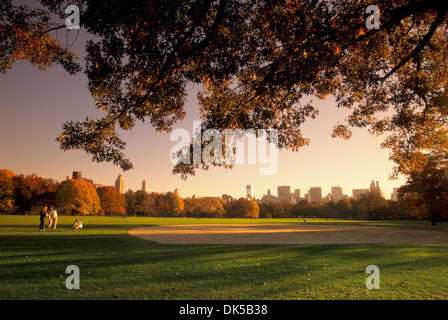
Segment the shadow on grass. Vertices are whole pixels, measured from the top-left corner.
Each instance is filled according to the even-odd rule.
[[[419,272],[439,266],[448,258],[446,246],[394,245],[225,245],[165,245],[151,242],[128,235],[122,224],[94,225],[95,232],[68,232],[70,226],[64,225],[56,232],[34,232],[36,226],[8,226],[8,228],[20,228],[23,232],[16,235],[0,235],[0,299],[44,299],[49,298],[110,299],[116,296],[126,299],[159,298],[168,297],[176,299],[251,298],[277,298],[282,295],[298,293],[297,287],[310,289],[307,279],[317,275],[319,279],[314,288],[332,287],[335,283],[351,281],[362,289],[366,266],[376,264],[383,270],[407,270],[411,267]],[[69,265],[76,265],[80,268],[83,290],[76,292],[65,289],[64,282],[66,277],[65,268]],[[101,234],[105,229],[122,233]],[[133,226],[126,223],[126,229]]]

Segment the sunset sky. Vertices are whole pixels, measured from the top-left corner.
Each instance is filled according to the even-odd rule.
[[[123,174],[126,189],[141,189],[142,180],[146,180],[149,192],[167,192],[179,187],[181,197],[200,196],[219,196],[229,194],[234,197],[244,197],[246,184],[252,184],[255,196],[260,199],[270,188],[273,195],[277,195],[277,186],[290,185],[292,190],[300,188],[302,197],[310,187],[321,186],[323,195],[330,192],[332,186],[341,186],[345,194],[352,195],[352,189],[368,188],[372,179],[378,182],[388,200],[393,188],[405,183],[404,177],[393,181],[388,179],[394,164],[388,160],[389,151],[380,147],[383,137],[375,138],[365,130],[355,130],[351,140],[332,139],[330,135],[333,125],[344,120],[348,112],[336,108],[334,99],[330,97],[322,101],[315,99],[321,112],[316,120],[308,120],[302,130],[312,143],[298,152],[279,151],[278,168],[276,175],[259,175],[260,165],[238,165],[232,170],[215,168],[205,171],[199,171],[185,181],[178,175],[172,175],[173,165],[170,160],[170,151],[177,143],[170,140],[170,134],[157,134],[149,123],[138,124],[132,131],[123,133],[122,137],[127,143],[125,153],[135,165],[133,170],[125,172],[109,163],[95,163],[82,151],[62,152],[55,139],[61,133],[63,122],[83,120],[86,116],[98,118],[103,115],[96,109],[87,87],[87,77],[82,73],[72,77],[56,64],[42,72],[26,61],[18,62],[4,75],[0,75],[0,169],[8,169],[17,174],[33,174],[62,181],[74,171],[82,171],[82,176],[104,185],[113,185],[118,175]],[[189,98],[186,108],[187,116],[185,120],[177,124],[175,128],[183,128],[192,133],[194,119],[199,121],[196,91],[200,88],[191,86]],[[82,33],[71,49],[79,54],[82,61],[85,40]],[[60,41],[66,41],[66,31],[59,30],[56,35]],[[70,31],[67,38],[69,45],[75,38],[75,31]]]

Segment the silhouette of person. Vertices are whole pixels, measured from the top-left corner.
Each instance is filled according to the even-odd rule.
[[[40,214],[40,222],[39,231],[44,231],[44,227],[45,219],[47,216],[47,208],[48,207],[44,206],[41,211]]]

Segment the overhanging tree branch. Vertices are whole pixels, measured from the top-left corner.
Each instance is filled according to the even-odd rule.
[[[412,51],[410,54],[403,59],[391,70],[382,78],[382,82],[386,80],[397,71],[409,62],[412,58],[416,58],[421,51],[427,46],[438,27],[444,22],[445,14],[446,16],[446,11],[442,12],[438,12],[435,20],[431,25],[429,30],[426,34],[418,44]]]
[[[145,101],[154,89],[157,84],[161,81],[170,67],[173,61],[177,58],[181,60],[194,54],[209,43],[219,27],[225,16],[225,8],[229,0],[221,0],[218,6],[217,13],[210,29],[205,38],[191,50],[182,53],[181,48],[194,33],[197,28],[198,28],[205,17],[212,2],[211,0],[205,2],[202,6],[200,13],[190,29],[184,35],[174,48],[162,67],[156,79],[146,91],[145,95],[140,98],[136,103],[125,107],[115,116],[105,124],[101,124],[101,127],[106,126],[106,127],[111,125],[119,118]],[[198,0],[195,4],[203,1]]]

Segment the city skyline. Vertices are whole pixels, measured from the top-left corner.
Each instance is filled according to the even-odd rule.
[[[349,199],[359,199],[360,195],[370,192],[376,192],[388,200],[397,200],[396,194],[399,188],[394,188],[393,191],[389,197],[382,191],[379,185],[379,181],[372,180],[370,184],[369,188],[359,189],[352,189],[352,195],[343,194],[343,189],[339,186],[332,186],[330,192],[323,196],[322,189],[323,188],[314,186],[309,188],[302,198],[300,189],[291,189],[291,186],[277,186],[277,197],[272,196],[270,188],[263,196],[257,198],[253,192],[253,186],[250,184],[246,184],[246,194],[245,198],[251,200],[255,200],[258,202],[266,202],[271,201],[296,203],[299,201],[304,199],[310,202],[326,202],[332,200],[336,202],[340,200]],[[129,188],[125,190],[125,182],[121,174],[120,174],[115,181],[114,187],[122,194],[126,193],[128,190],[135,191],[140,190],[150,193],[153,192],[147,189],[147,180],[142,180],[142,185],[140,189],[134,190]],[[224,200],[229,199],[237,199],[242,197],[232,197],[231,194],[226,193],[221,195],[214,195],[214,197],[218,197]],[[82,178],[82,173],[78,171],[74,171],[72,176],[67,176],[66,180],[71,179]],[[179,188],[175,188],[174,193],[180,197],[180,192]],[[167,192],[174,192],[169,190],[161,192],[163,194]],[[104,185],[98,184],[99,187]],[[33,175],[37,175],[35,172]]]
[[[36,173],[40,176],[62,181],[74,168],[99,184],[112,185],[120,173],[125,181],[125,189],[140,190],[143,179],[148,181],[148,192],[162,192],[179,188],[184,197],[199,196],[220,196],[229,192],[235,197],[245,197],[245,184],[254,185],[253,194],[260,198],[268,189],[283,185],[289,185],[294,189],[308,190],[309,186],[321,186],[323,190],[330,190],[332,186],[340,186],[345,190],[369,187],[365,184],[373,179],[380,180],[387,199],[396,187],[404,184],[406,180],[402,177],[395,181],[388,180],[394,165],[389,159],[389,150],[379,147],[385,137],[374,137],[365,130],[355,128],[351,140],[331,139],[331,132],[334,125],[345,120],[351,110],[336,109],[334,97],[329,97],[324,100],[314,99],[320,111],[318,118],[306,121],[302,127],[303,134],[310,139],[310,144],[295,152],[284,150],[278,151],[278,170],[274,175],[259,175],[260,164],[238,164],[231,170],[212,166],[209,170],[198,170],[195,175],[182,180],[180,175],[172,175],[173,165],[170,158],[170,152],[177,142],[170,141],[170,133],[157,133],[150,124],[138,123],[132,131],[119,131],[126,144],[125,154],[134,162],[134,169],[125,172],[110,163],[95,163],[82,151],[61,151],[55,139],[61,132],[63,122],[82,120],[86,117],[102,117],[102,112],[97,109],[87,87],[87,77],[82,73],[72,77],[58,66],[53,66],[44,71],[39,70],[26,61],[19,61],[5,74],[0,77],[0,107],[2,114],[0,121],[0,168],[28,175]],[[174,126],[192,132],[193,122],[201,119],[196,94],[200,88],[190,85],[185,119]],[[79,62],[83,62],[83,32],[72,48],[79,54]]]

